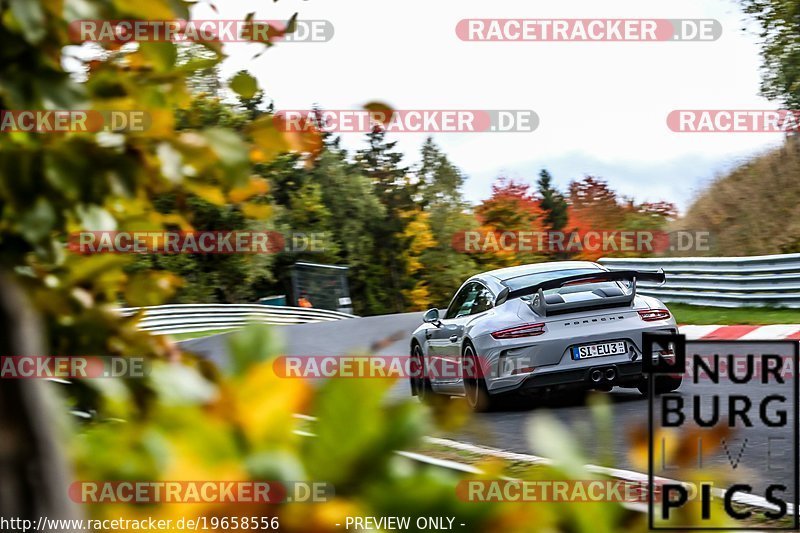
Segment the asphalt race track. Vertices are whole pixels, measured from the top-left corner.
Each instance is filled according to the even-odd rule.
[[[546,439],[547,435],[528,436],[529,422],[534,413],[547,410],[568,426],[585,449],[590,462],[600,463],[598,452],[608,453],[606,442],[595,429],[590,410],[578,395],[536,403],[527,403],[510,407],[503,411],[475,415],[466,426],[454,434],[441,436],[461,441],[516,452],[543,455],[531,442]],[[383,343],[381,348],[371,353],[378,355],[407,355],[410,334],[421,322],[421,313],[408,313],[281,327],[277,328],[285,339],[285,355],[348,355],[367,352],[372,345],[393,336],[398,340]],[[741,453],[741,462],[735,473],[755,486],[754,494],[764,496],[759,490],[762,481],[791,480],[793,451],[790,426],[784,432],[785,439],[771,443],[769,453],[763,443],[751,438],[748,446],[742,451],[741,438],[730,437],[729,457],[734,459]],[[642,466],[632,464],[630,455],[630,433],[637,429],[646,431],[648,418],[648,402],[637,390],[616,388],[607,396],[611,399],[613,431],[605,437],[611,442],[613,464],[607,466],[646,473]],[[226,334],[180,342],[183,348],[209,358],[223,366],[227,362]],[[757,418],[759,400],[775,390],[772,386],[759,383],[737,385],[737,392],[746,394],[756,407],[753,416]],[[685,379],[679,391],[686,397],[693,394],[708,396],[719,392],[720,385],[702,383],[694,384]],[[402,379],[391,391],[390,400],[400,400],[410,397],[409,383]],[[704,465],[723,464],[731,459],[719,455],[707,459]],[[793,484],[788,483],[787,498],[793,493]],[[720,351],[728,346],[717,344]],[[774,473],[767,476],[768,466]]]

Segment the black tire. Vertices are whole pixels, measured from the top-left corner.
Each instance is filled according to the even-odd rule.
[[[471,409],[475,412],[486,412],[490,411],[497,406],[497,401],[489,394],[485,380],[480,374],[478,370],[480,368],[478,359],[474,348],[471,343],[467,342],[464,346],[462,354],[465,370],[470,367],[472,370],[466,371],[464,376],[465,394],[467,402]],[[470,378],[465,374],[471,374]]]
[[[682,376],[657,376],[655,384],[655,394],[658,395],[675,391],[682,385]],[[638,389],[642,395],[647,396],[649,391],[649,384],[646,379],[642,379],[637,386]]]
[[[430,380],[427,376],[427,369],[425,363],[425,359],[419,344],[415,342],[412,346],[411,354],[411,358],[415,361],[415,365],[420,375],[412,377],[412,390],[415,390],[417,396],[422,403],[431,403],[435,394],[432,388]]]

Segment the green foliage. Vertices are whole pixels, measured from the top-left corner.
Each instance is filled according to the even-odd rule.
[[[383,405],[383,396],[393,384],[390,380],[371,379],[339,380],[328,380],[315,397],[312,412],[318,419],[314,427],[315,438],[309,440],[305,443],[303,456],[312,478],[328,480],[336,485],[341,491],[354,492],[375,481],[387,477],[392,457],[386,454],[387,450],[408,449],[427,431],[425,416],[414,404],[404,402],[396,405]],[[344,412],[348,414],[346,423],[340,418]],[[353,397],[360,398],[359,402],[353,402]],[[343,425],[352,428],[345,431]]]
[[[372,182],[357,168],[346,161],[346,154],[332,144],[324,149],[312,171],[313,180],[319,184],[322,190],[322,199],[330,214],[330,230],[334,241],[339,244],[340,263],[350,266],[349,281],[356,314],[373,314],[381,311],[386,300],[385,287],[379,266],[373,260],[379,247],[378,232],[386,211],[373,190]]]
[[[538,186],[538,193],[541,198],[540,202],[540,206],[546,214],[545,219],[548,228],[552,231],[558,231],[563,229],[567,225],[568,214],[567,212],[568,206],[567,202],[563,195],[552,185],[552,177],[546,169],[542,169],[539,175]]]
[[[240,71],[230,80],[230,88],[234,91],[242,98],[247,99],[252,99],[256,94],[258,87],[256,79],[251,75],[245,71]]]
[[[423,145],[421,153],[421,166],[417,172],[422,206],[429,215],[428,219],[431,231],[436,242],[434,246],[424,251],[420,259],[424,267],[419,274],[429,290],[432,306],[445,307],[451,296],[465,279],[474,274],[477,268],[474,259],[469,255],[461,253],[453,247],[453,239],[457,232],[473,229],[477,226],[477,222],[469,212],[469,207],[462,197],[461,189],[464,182],[464,177],[460,170],[453,165],[432,139],[428,138]]]
[[[209,84],[207,96],[195,98],[194,82],[209,77],[223,57],[219,43],[203,43],[190,46],[151,42],[123,50],[116,43],[103,43],[104,51],[67,72],[62,65],[79,62],[65,47],[72,45],[66,28],[68,19],[120,20],[130,18],[187,19],[189,4],[171,0],[144,0],[128,2],[26,0],[0,3],[0,110],[110,110],[146,112],[149,124],[141,131],[101,132],[85,131],[4,133],[0,138],[0,268],[12,274],[28,294],[44,322],[45,352],[63,355],[92,354],[174,357],[175,350],[164,337],[152,337],[135,329],[139,317],[121,318],[114,309],[122,305],[156,305],[166,301],[183,286],[185,299],[212,298],[229,302],[249,297],[247,285],[255,277],[270,277],[269,268],[253,271],[245,258],[136,257],[117,255],[82,256],[65,249],[67,236],[78,231],[116,230],[125,231],[172,229],[189,230],[204,226],[248,227],[263,220],[262,187],[251,174],[254,164],[266,162],[265,153],[286,150],[288,143],[282,134],[268,140],[259,137],[258,151],[254,150],[250,138],[240,132],[251,115],[221,104],[216,95],[219,80]],[[69,53],[72,62],[61,61]]]
[[[358,151],[355,157],[357,167],[372,181],[375,192],[385,211],[376,232],[377,249],[373,259],[387,275],[384,279],[386,289],[380,296],[381,312],[402,312],[405,304],[401,295],[404,290],[410,289],[413,284],[405,275],[407,267],[401,255],[396,251],[407,249],[408,240],[402,237],[406,224],[406,215],[416,208],[414,200],[416,187],[410,179],[407,168],[401,166],[402,154],[394,151],[396,143],[387,141],[385,131],[378,127],[367,135],[368,148]]]
[[[761,50],[762,62],[762,79],[761,90],[763,95],[784,105],[789,109],[796,109],[800,102],[800,32],[798,32],[800,15],[800,0],[742,0],[745,12],[754,17],[760,28],[759,36],[763,39]]]
[[[671,226],[677,230],[710,232],[710,249],[702,255],[717,256],[741,256],[779,254],[800,251],[800,220],[797,216],[800,199],[798,180],[800,173],[800,143],[796,137],[786,138],[784,145],[751,160],[717,179],[704,191],[696,197],[684,216]]]

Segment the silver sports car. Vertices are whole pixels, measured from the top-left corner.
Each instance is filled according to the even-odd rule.
[[[411,380],[412,393],[426,402],[435,396],[465,396],[470,406],[477,411],[489,410],[501,399],[523,395],[535,396],[572,389],[595,389],[609,391],[613,386],[636,387],[644,394],[648,389],[647,378],[642,372],[642,336],[644,332],[677,333],[676,322],[664,304],[655,298],[636,294],[636,281],[664,282],[664,271],[611,271],[596,263],[585,261],[566,261],[525,265],[491,271],[471,277],[459,288],[444,313],[435,308],[425,312],[422,325],[414,331],[410,346],[412,360],[421,371],[415,372]],[[658,392],[673,391],[681,385],[681,376],[677,374],[659,376],[654,388]],[[670,358],[668,350],[654,355]]]

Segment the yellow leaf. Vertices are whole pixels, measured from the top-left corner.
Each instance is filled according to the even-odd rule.
[[[131,130],[133,134],[144,137],[171,137],[174,133],[175,124],[174,123],[174,113],[166,109],[159,109],[149,108],[143,110],[145,114],[144,123],[144,128],[140,131]]]
[[[186,182],[186,189],[212,204],[221,206],[227,203],[226,199],[220,188],[215,186],[201,183]]]
[[[258,176],[251,176],[249,182],[244,186],[231,189],[228,194],[230,201],[237,203],[242,202],[254,196],[266,194],[269,190],[268,182],[264,179]]]
[[[308,153],[315,156],[322,149],[322,136],[316,127],[310,126],[301,131],[294,131],[287,128],[279,128],[284,130],[284,138],[290,150],[302,153]],[[275,121],[282,121],[283,117],[278,116]]]
[[[288,144],[282,132],[276,127],[276,123],[273,117],[265,115],[257,119],[250,124],[246,130],[253,140],[255,150],[251,150],[250,154],[251,160],[258,162],[263,162],[270,161],[280,154],[289,150]]]
[[[134,307],[159,305],[163,303],[171,296],[175,289],[182,284],[182,279],[172,273],[165,271],[143,271],[130,276],[124,294],[126,303]]]
[[[272,211],[271,206],[264,204],[244,204],[242,207],[242,211],[248,218],[257,219],[264,219],[269,217]]]
[[[285,444],[293,441],[298,437],[294,433],[297,421],[292,414],[304,411],[311,394],[310,386],[302,379],[281,378],[274,373],[272,361],[267,361],[251,368],[247,373],[243,382],[232,391],[235,397],[237,420],[249,442],[254,446],[273,444]]]
[[[180,4],[166,0],[138,0],[134,1],[126,0],[114,0],[114,6],[116,10],[142,19],[153,20],[170,20],[187,18],[188,13],[183,9],[178,10],[172,7]]]

